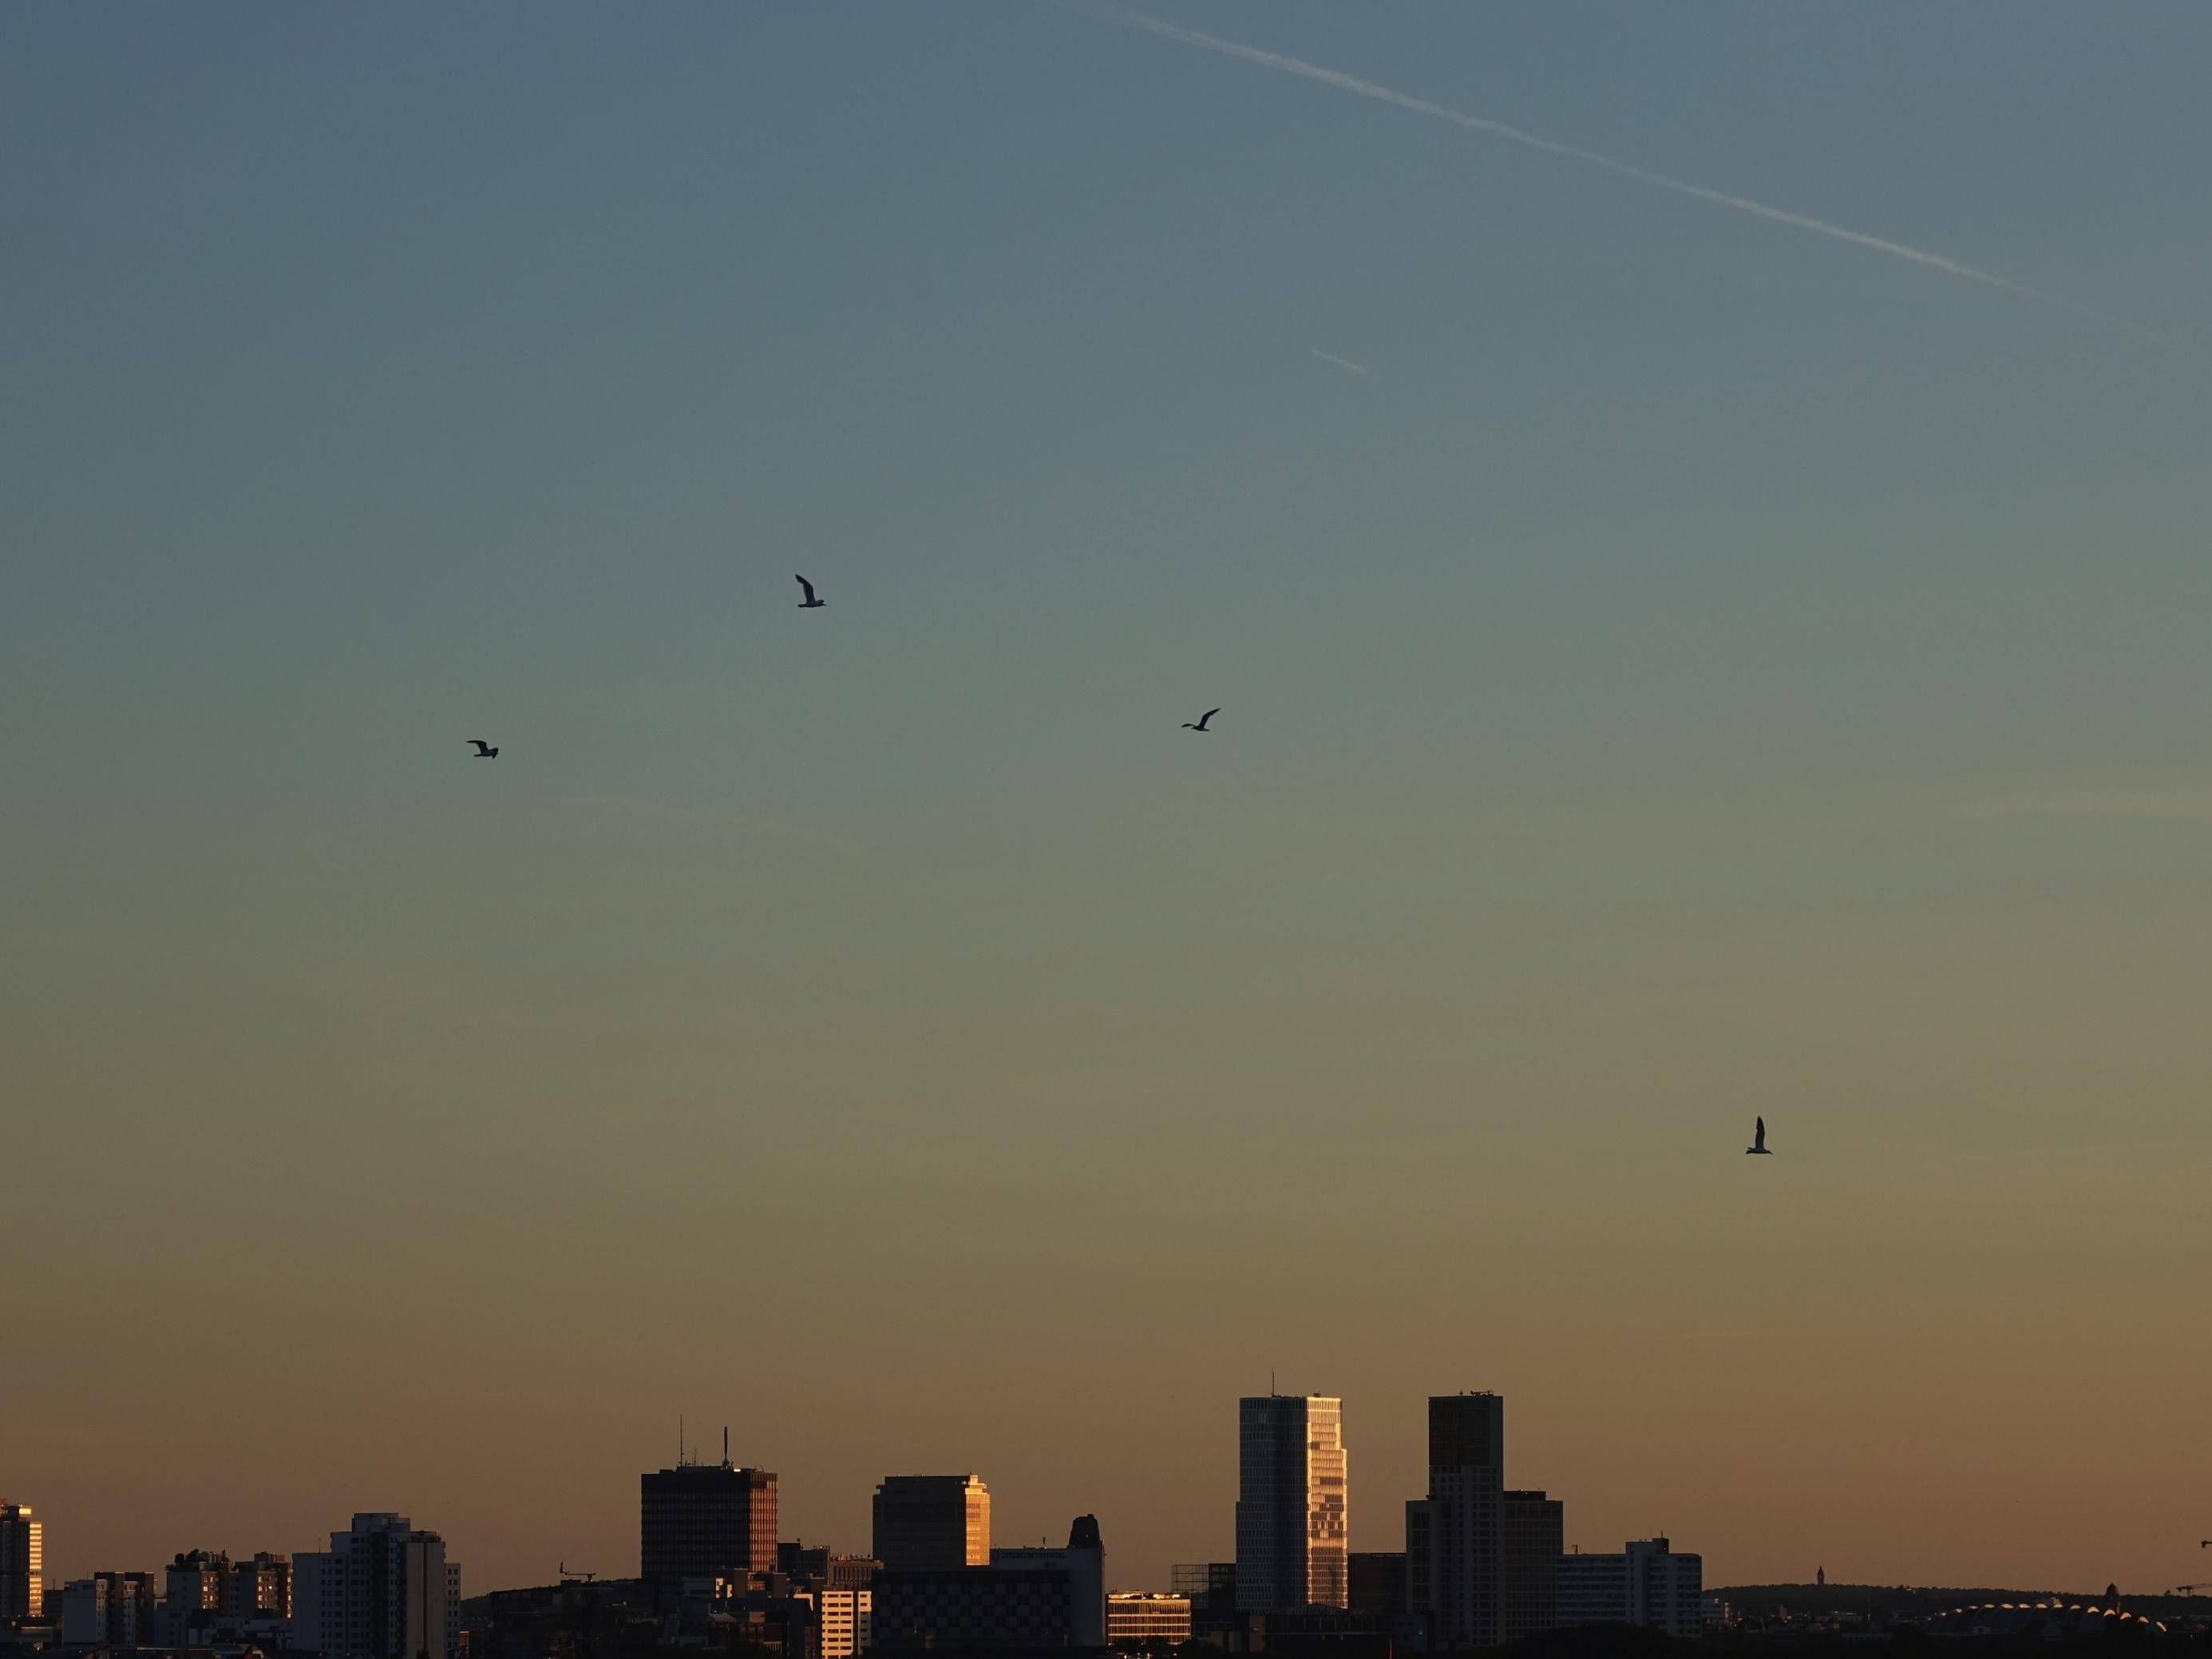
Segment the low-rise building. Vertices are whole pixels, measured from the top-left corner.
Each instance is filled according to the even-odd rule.
[[[939,1648],[1103,1648],[1107,1641],[1103,1545],[1094,1516],[1078,1516],[1065,1549],[994,1549],[987,1565],[901,1571],[886,1567],[874,1577],[873,1645],[880,1650]]]
[[[1109,1594],[1106,1608],[1107,1639],[1112,1645],[1138,1645],[1154,1643],[1177,1644],[1192,1639],[1192,1605],[1189,1597],[1171,1593],[1127,1591]]]

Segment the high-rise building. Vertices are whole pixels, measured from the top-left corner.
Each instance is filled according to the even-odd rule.
[[[1429,1496],[1407,1504],[1408,1588],[1413,1611],[1428,1615],[1431,1642],[1438,1650],[1452,1650],[1496,1646],[1504,1639],[1503,1397],[1492,1393],[1462,1393],[1429,1399]],[[1418,1566],[1409,1559],[1418,1544],[1425,1559]]]
[[[1686,1639],[1703,1634],[1702,1557],[1697,1553],[1673,1552],[1668,1539],[1662,1536],[1645,1540],[1632,1540],[1626,1545],[1628,1622]]]
[[[0,1624],[40,1618],[45,1613],[43,1549],[43,1523],[34,1518],[31,1505],[0,1502]]]
[[[1673,1551],[1667,1537],[1630,1541],[1620,1553],[1568,1553],[1559,1558],[1559,1621],[1565,1625],[1626,1623],[1647,1626],[1675,1637],[1693,1638],[1702,1634],[1704,1621],[1701,1556]]]
[[[157,1598],[152,1575],[146,1572],[99,1572],[86,1579],[70,1581],[63,1586],[60,1639],[66,1645],[133,1649],[154,1644]]]
[[[1564,1549],[1564,1505],[1560,1500],[1550,1498],[1544,1491],[1505,1490],[1501,1509],[1503,1547],[1501,1639],[1508,1644],[1556,1626],[1558,1620],[1557,1566]]]
[[[436,1533],[415,1529],[407,1516],[385,1512],[355,1513],[349,1531],[331,1534],[329,1551],[301,1553],[294,1562],[292,1648],[348,1659],[450,1659],[454,1638],[459,1569],[446,1561],[444,1540]]]
[[[887,1571],[906,1572],[939,1571],[988,1564],[991,1558],[990,1499],[986,1484],[973,1473],[963,1475],[885,1476],[873,1496],[873,1556]]]
[[[258,1616],[289,1618],[292,1613],[292,1565],[289,1554],[258,1552],[250,1559],[233,1562],[223,1609],[230,1617],[246,1619]]]
[[[226,1553],[198,1549],[179,1553],[167,1570],[164,1600],[166,1608],[174,1616],[203,1610],[219,1611],[223,1607],[232,1567]]]
[[[751,1575],[776,1570],[777,1480],[773,1472],[732,1466],[726,1458],[719,1465],[686,1464],[641,1476],[641,1576],[665,1594],[679,1589],[684,1579],[727,1577],[749,1584]]]
[[[1336,1397],[1270,1395],[1243,1398],[1239,1403],[1240,1490],[1235,1510],[1237,1606],[1240,1612],[1286,1612],[1315,1606],[1344,1607],[1348,1599],[1348,1505],[1346,1453],[1342,1437],[1341,1401]]]

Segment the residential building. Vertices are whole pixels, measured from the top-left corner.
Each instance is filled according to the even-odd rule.
[[[150,1572],[100,1572],[86,1579],[70,1581],[63,1587],[60,1638],[64,1644],[127,1649],[155,1645],[157,1595]]]
[[[1280,1612],[1314,1607],[1345,1607],[1348,1598],[1348,1475],[1340,1398],[1273,1395],[1243,1398],[1239,1403],[1240,1489],[1235,1512],[1237,1607],[1241,1612]]]
[[[1559,1560],[1555,1581],[1556,1615],[1560,1626],[1626,1623],[1627,1619],[1626,1554],[1575,1552],[1564,1553]]]
[[[1389,1619],[1407,1612],[1407,1557],[1404,1552],[1388,1553],[1351,1553],[1348,1557],[1348,1609],[1353,1613]]]
[[[1674,1637],[1694,1638],[1702,1634],[1705,1620],[1701,1556],[1673,1551],[1668,1540],[1663,1537],[1629,1542],[1620,1553],[1568,1553],[1559,1557],[1558,1575],[1559,1621],[1563,1625],[1626,1623],[1646,1626]]]
[[[1107,1638],[1103,1545],[1094,1516],[1077,1517],[1066,1547],[994,1550],[987,1565],[902,1571],[887,1565],[874,1580],[873,1644],[879,1651],[938,1648],[1102,1648]]]
[[[45,1614],[43,1523],[35,1518],[31,1505],[0,1502],[0,1625],[40,1618]]]
[[[331,1534],[329,1551],[301,1553],[294,1561],[292,1648],[343,1659],[447,1659],[458,1651],[458,1568],[446,1561],[444,1540],[435,1532],[415,1529],[408,1517],[386,1511],[354,1514],[349,1531]]]
[[[173,1617],[203,1610],[220,1612],[225,1604],[232,1566],[226,1553],[198,1549],[178,1553],[165,1573],[164,1608]]]
[[[1564,1549],[1564,1504],[1541,1491],[1507,1490],[1503,1494],[1501,1517],[1503,1541],[1501,1639],[1509,1644],[1558,1625],[1558,1565]]]
[[[745,1585],[755,1573],[772,1572],[776,1569],[777,1478],[769,1471],[732,1466],[726,1458],[720,1464],[687,1464],[641,1475],[641,1577],[673,1595],[685,1578],[732,1577]]]
[[[1192,1606],[1189,1597],[1169,1593],[1127,1591],[1109,1593],[1106,1601],[1106,1635],[1112,1645],[1134,1645],[1155,1643],[1178,1644],[1192,1639]]]
[[[896,1475],[884,1477],[873,1496],[873,1556],[887,1571],[936,1572],[987,1565],[991,1558],[990,1498],[986,1484],[973,1473],[963,1475]]]
[[[261,1615],[289,1618],[292,1612],[292,1567],[289,1555],[259,1551],[251,1558],[232,1562],[224,1607],[225,1613],[237,1619]]]
[[[1428,1403],[1429,1496],[1407,1504],[1408,1593],[1413,1611],[1427,1614],[1431,1642],[1437,1650],[1454,1650],[1498,1646],[1504,1639],[1504,1437],[1502,1395],[1482,1392],[1431,1397]],[[1411,1559],[1418,1543],[1424,1559],[1416,1571]]]
[[[1704,1633],[1702,1558],[1697,1553],[1673,1552],[1668,1540],[1662,1535],[1650,1540],[1629,1541],[1625,1547],[1627,1621],[1680,1638],[1695,1638]]]

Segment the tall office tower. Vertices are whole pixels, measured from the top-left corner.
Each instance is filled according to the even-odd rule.
[[[440,1534],[413,1528],[407,1516],[387,1513],[356,1513],[347,1532],[331,1534],[330,1551],[301,1553],[294,1562],[291,1647],[354,1659],[448,1659],[453,1617],[447,1598],[457,1568],[449,1568]]]
[[[1407,1504],[1408,1557],[1419,1545],[1426,1558],[1420,1571],[1409,1559],[1408,1588],[1413,1611],[1427,1613],[1432,1647],[1452,1650],[1496,1646],[1504,1639],[1503,1599],[1504,1560],[1503,1508],[1504,1435],[1502,1396],[1489,1392],[1431,1397],[1429,1402],[1429,1496]]]
[[[0,1502],[0,1623],[39,1618],[44,1614],[43,1523],[34,1518],[31,1505]]]
[[[261,1552],[249,1559],[233,1562],[223,1608],[227,1614],[235,1618],[289,1617],[292,1612],[292,1565],[289,1555]]]
[[[726,1457],[720,1465],[686,1464],[641,1476],[641,1575],[663,1595],[677,1594],[684,1578],[732,1577],[747,1589],[751,1574],[775,1571],[777,1534],[777,1478],[772,1472],[732,1466]]]
[[[1564,1549],[1563,1503],[1540,1491],[1506,1490],[1502,1496],[1503,1564],[1501,1640],[1509,1644],[1558,1626],[1557,1565]]]
[[[890,1572],[938,1571],[988,1564],[991,1558],[990,1499],[986,1484],[976,1474],[886,1476],[873,1496],[873,1557]]]
[[[1336,1397],[1270,1395],[1243,1398],[1239,1407],[1240,1475],[1235,1515],[1237,1607],[1239,1612],[1279,1612],[1316,1606],[1343,1607],[1348,1603],[1347,1459],[1342,1437],[1341,1401]]]

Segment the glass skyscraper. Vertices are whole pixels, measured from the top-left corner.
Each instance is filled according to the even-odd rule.
[[[1280,1612],[1316,1606],[1343,1607],[1348,1604],[1347,1455],[1342,1439],[1341,1401],[1336,1397],[1270,1395],[1243,1398],[1239,1404],[1240,1474],[1236,1514],[1237,1607],[1240,1612]]]

